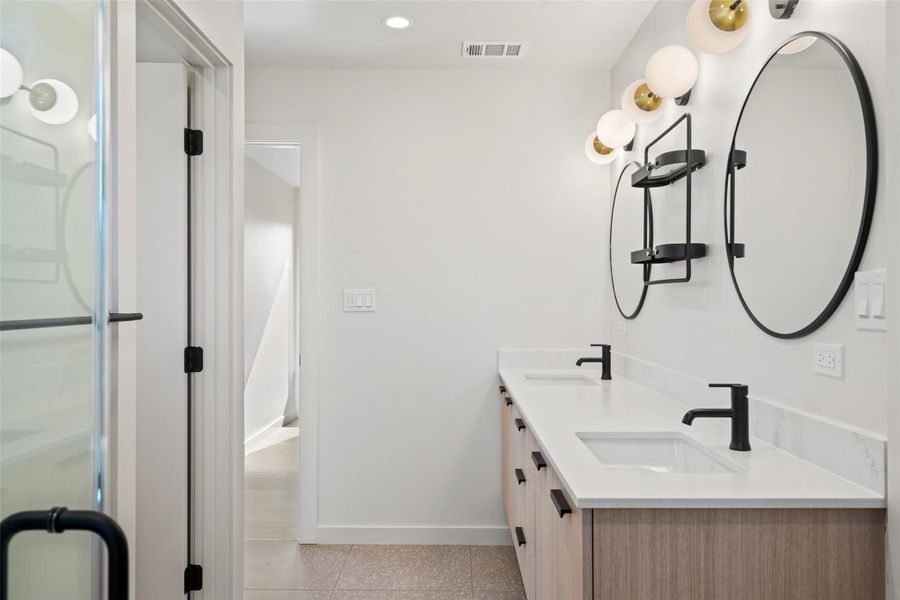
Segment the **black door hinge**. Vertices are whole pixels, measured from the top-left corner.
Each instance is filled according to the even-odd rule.
[[[184,592],[186,594],[192,591],[197,591],[202,590],[203,580],[203,573],[202,566],[193,564],[189,564],[185,569],[184,574]]]
[[[203,150],[203,134],[202,130],[197,130],[188,128],[184,128],[184,150],[187,155],[192,156],[197,156],[202,154]]]
[[[202,347],[189,346],[184,349],[184,369],[185,373],[197,373],[203,371],[203,351]]]

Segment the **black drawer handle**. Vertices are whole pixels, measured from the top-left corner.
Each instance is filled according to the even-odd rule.
[[[515,527],[515,535],[517,542],[517,546],[522,546],[526,544],[526,541],[523,527]]]
[[[545,460],[540,451],[535,451],[531,453],[531,455],[533,460],[536,466],[538,471],[548,466]]]
[[[559,514],[560,518],[562,518],[567,514],[571,514],[572,510],[562,491],[559,489],[553,489],[550,491],[551,499]]]
[[[499,389],[500,394],[503,394],[507,392],[507,388],[503,385],[501,385],[500,384]]]
[[[526,478],[523,470],[517,467],[514,471],[517,482],[520,485],[526,482]]]
[[[514,403],[513,402],[510,396],[506,395],[505,400],[506,406],[510,406]]]
[[[516,427],[518,431],[523,431],[526,427],[525,422],[520,418],[515,418],[514,421]]]

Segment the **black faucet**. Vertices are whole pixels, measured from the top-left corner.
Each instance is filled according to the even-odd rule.
[[[719,384],[709,384],[710,388],[726,387],[731,389],[731,409],[694,409],[687,412],[684,416],[682,422],[690,426],[695,418],[730,418],[732,432],[731,436],[730,449],[736,451],[750,451],[749,432],[748,385],[721,383]]]
[[[602,380],[611,380],[611,346],[608,344],[592,344],[591,347],[599,347],[601,350],[601,357],[583,357],[577,360],[576,366],[580,367],[585,363],[602,363]]]

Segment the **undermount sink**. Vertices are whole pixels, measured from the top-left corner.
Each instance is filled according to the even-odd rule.
[[[526,381],[533,385],[561,386],[582,385],[598,385],[596,381],[585,376],[579,375],[525,375]]]
[[[623,433],[576,433],[578,437],[606,469],[644,471],[658,473],[732,473],[744,470],[737,463],[716,455],[707,448],[688,437],[675,432]]]

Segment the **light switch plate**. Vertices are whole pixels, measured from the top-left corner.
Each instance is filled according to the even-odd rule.
[[[887,273],[886,269],[859,271],[855,273],[853,294],[854,302],[854,316],[857,329],[866,330],[887,331],[886,309],[887,303],[886,293],[887,287]]]
[[[844,370],[844,345],[840,344],[822,343],[817,342],[813,344],[813,372],[819,374],[837,378],[843,378]]]
[[[375,289],[344,289],[343,302],[343,306],[344,312],[375,312],[376,308],[375,293]]]

